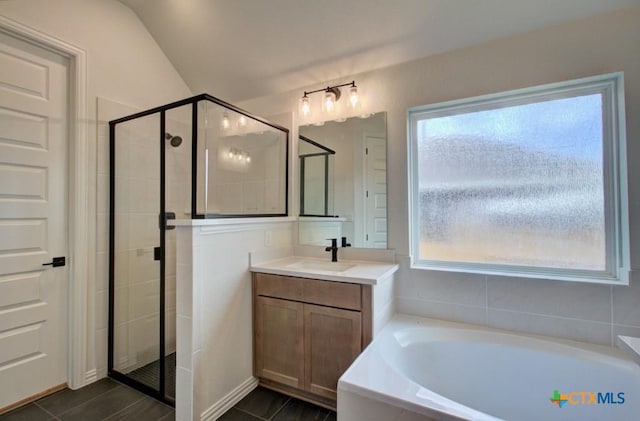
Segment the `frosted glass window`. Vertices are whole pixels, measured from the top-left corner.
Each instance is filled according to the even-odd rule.
[[[618,129],[610,118],[614,97],[608,85],[576,83],[576,89],[542,87],[410,110],[410,138],[412,154],[412,206],[413,262],[419,266],[470,269],[476,271],[505,272],[552,277],[585,277],[594,280],[620,280],[622,226],[618,211],[621,198]]]

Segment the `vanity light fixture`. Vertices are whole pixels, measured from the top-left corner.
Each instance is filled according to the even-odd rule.
[[[335,104],[341,97],[341,89],[339,88],[349,86],[349,102],[351,106],[355,108],[359,102],[358,89],[354,80],[352,82],[328,87],[312,91],[304,91],[303,97],[301,98],[300,105],[301,113],[306,116],[310,113],[311,109],[309,98],[310,94],[321,92],[324,92],[323,109],[327,112],[332,112],[335,108]]]

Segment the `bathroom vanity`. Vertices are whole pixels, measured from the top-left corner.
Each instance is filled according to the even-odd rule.
[[[331,262],[306,258],[291,257],[259,265],[252,265],[254,341],[254,374],[264,386],[335,410],[338,379],[367,345],[371,342],[374,330],[374,293],[377,284],[386,284],[398,267],[394,264],[371,262]]]

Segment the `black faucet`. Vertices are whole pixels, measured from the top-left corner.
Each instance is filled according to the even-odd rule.
[[[337,243],[337,238],[331,238],[333,239],[328,239],[326,240],[331,240],[331,247],[327,247],[326,246],[325,251],[329,252],[330,250],[331,254],[331,261],[333,262],[337,262],[337,254],[338,250]]]

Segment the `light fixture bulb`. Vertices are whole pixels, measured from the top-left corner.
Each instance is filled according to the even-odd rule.
[[[228,115],[225,113],[222,118],[222,128],[225,129],[225,130],[230,128],[230,123]]]
[[[306,116],[307,115],[310,113],[310,106],[309,99],[306,95],[306,94],[302,97],[301,102],[301,110],[302,114]]]
[[[251,157],[248,153],[246,157],[246,159],[245,157],[247,163],[250,163],[251,161]]]
[[[230,151],[229,149],[228,155],[227,153],[228,158],[233,159],[234,157],[234,153],[232,149]]]
[[[241,127],[245,127],[247,124],[247,118],[246,120],[245,116],[240,116],[238,120],[238,125]]]
[[[356,107],[357,104],[359,100],[357,87],[354,84],[349,90],[349,97],[350,103],[352,107]]]
[[[327,91],[325,94],[325,99],[324,103],[325,107],[325,111],[329,112],[333,111],[333,110],[335,106],[335,95],[332,91]]]

